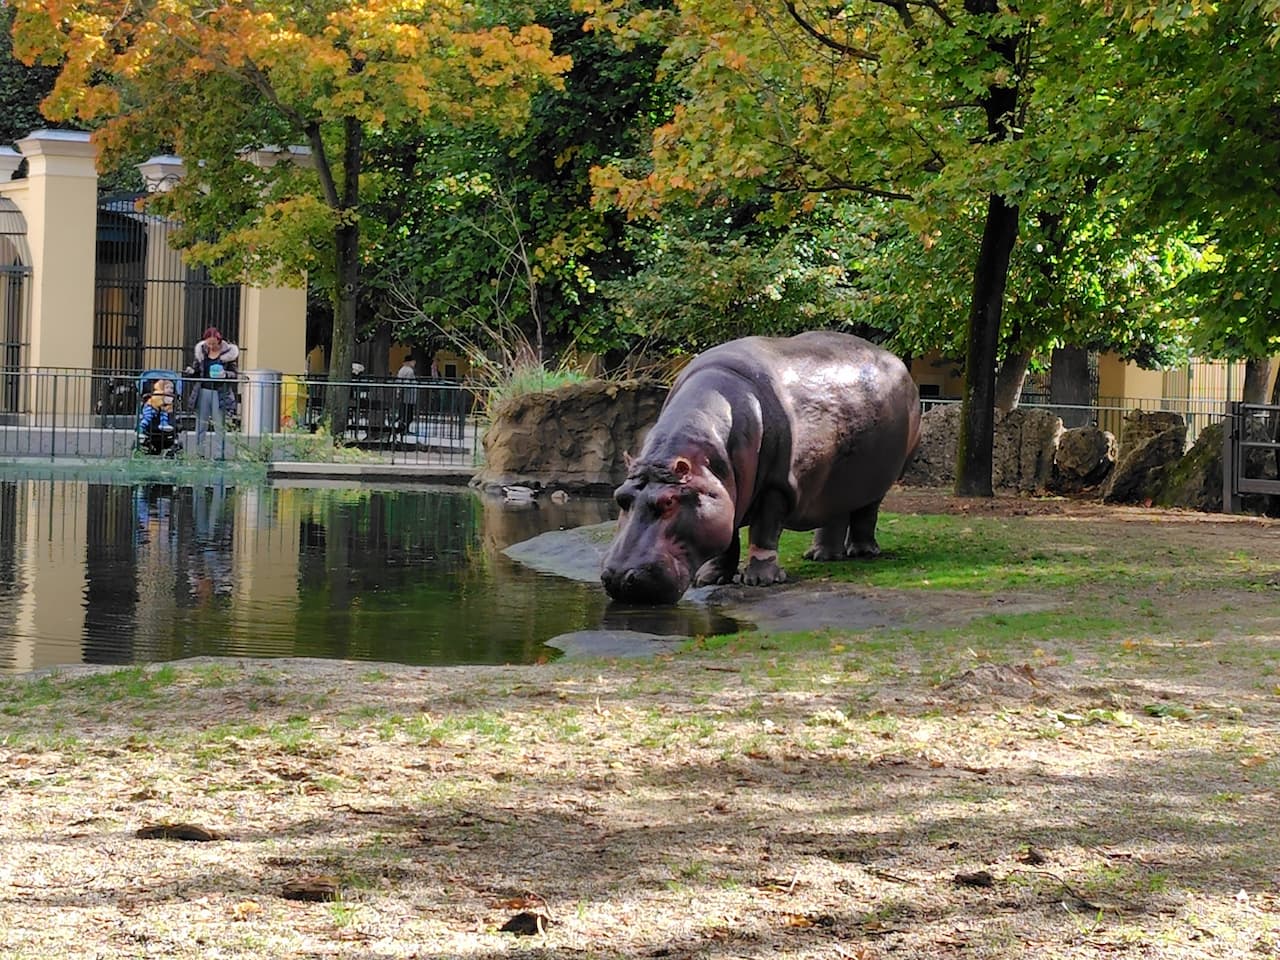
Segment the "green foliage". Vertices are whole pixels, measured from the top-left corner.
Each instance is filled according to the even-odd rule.
[[[1178,288],[1200,320],[1193,335],[1198,353],[1213,357],[1266,357],[1280,346],[1280,233],[1274,214],[1275,171],[1280,165],[1280,53],[1277,49],[1276,3],[1170,5],[1161,2],[1127,8],[1132,34],[1122,46],[1123,58],[1093,50],[1081,65],[1090,82],[1111,89],[1104,109],[1099,109],[1092,136],[1108,144],[1117,161],[1102,184],[1109,201],[1125,203],[1132,219],[1141,226],[1173,224],[1199,234],[1204,252],[1202,268],[1185,279]]]
[[[5,108],[0,120],[0,144],[7,145],[25,136],[33,130],[51,125],[40,113],[39,105],[52,89],[57,73],[54,67],[37,65],[27,66],[14,56],[11,33],[15,14],[13,5],[0,5],[0,101]]]
[[[554,390],[565,385],[584,382],[588,378],[580,371],[569,369],[549,370],[542,367],[523,367],[512,372],[511,376],[502,382],[494,385],[488,393],[486,404],[490,410],[506,401],[523,395]]]
[[[1047,360],[1052,347],[1066,345],[1116,353],[1150,367],[1184,361],[1194,326],[1190,306],[1176,285],[1202,267],[1204,257],[1183,236],[1126,234],[1120,218],[1086,198],[1059,214],[1024,218],[1010,266],[1001,354],[1023,351]],[[937,226],[926,245],[895,220],[894,210],[881,206],[857,213],[854,227],[871,239],[852,266],[856,279],[853,318],[864,326],[892,331],[892,344],[903,353],[917,355],[934,349],[955,358],[965,355],[964,331],[953,320],[964,313],[972,279],[971,251],[979,239],[974,233],[975,216]]]
[[[605,38],[581,31],[582,19],[557,0],[548,0],[537,6],[538,21],[551,30],[554,51],[574,61],[561,89],[545,88],[533,97],[528,121],[519,132],[422,126],[384,132],[371,140],[370,169],[376,171],[383,187],[376,201],[391,229],[369,248],[367,312],[396,322],[396,336],[406,342],[437,343],[453,335],[490,349],[496,339],[510,353],[512,337],[520,336],[539,361],[571,348],[598,352],[626,344],[626,331],[615,329],[598,294],[598,284],[631,271],[632,251],[622,240],[623,217],[616,211],[592,209],[589,169],[609,154],[634,150],[654,111],[661,109],[663,86],[652,79],[657,48],[642,46],[624,54]]]
[[[848,269],[856,254],[868,245],[863,237],[849,231],[840,211],[826,205],[801,220],[779,226],[757,223],[751,205],[729,209],[667,211],[662,224],[639,231],[636,247],[646,247],[633,276],[600,285],[613,308],[619,329],[631,331],[651,348],[657,346],[680,352],[693,352],[733,338],[754,334],[789,335],[806,329],[849,327],[856,318],[855,296],[862,282]]]

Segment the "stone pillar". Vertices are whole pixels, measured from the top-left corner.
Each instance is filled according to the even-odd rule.
[[[5,146],[0,146],[0,183],[6,183],[10,181],[22,162],[22,155],[11,147]]]
[[[307,369],[306,332],[306,291],[305,282],[298,286],[246,286],[242,288],[240,346],[245,353],[239,364],[241,369],[272,369],[287,374],[303,374]],[[314,162],[309,148],[300,146],[279,147],[268,145],[255,150],[242,152],[241,157],[264,171],[269,171],[278,164],[287,163],[310,168]]]
[[[241,293],[241,332],[239,345],[245,353],[239,365],[241,369],[274,369],[286,374],[302,374],[306,367],[306,288],[277,286],[266,287],[244,286]]]
[[[95,166],[96,151],[86,132],[38,130],[16,143],[28,163],[26,189],[5,193],[20,207],[27,223],[27,235],[32,254],[31,323],[30,365],[38,367],[92,368],[96,255],[97,178]]]
[[[145,335],[143,365],[148,368],[162,368],[175,366],[171,350],[159,347],[160,343],[186,345],[188,353],[195,342],[189,343],[185,327],[185,303],[175,302],[173,291],[182,291],[187,272],[181,253],[168,244],[169,223],[149,216],[145,224],[147,246],[144,273],[146,288],[143,304],[142,329]],[[149,193],[165,193],[186,175],[185,165],[181,158],[171,155],[155,155],[137,166]],[[182,363],[175,364],[179,369],[191,358],[184,353]]]

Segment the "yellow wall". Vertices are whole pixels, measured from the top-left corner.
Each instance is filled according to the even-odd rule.
[[[239,346],[245,353],[239,364],[241,369],[269,369],[292,375],[306,368],[308,360],[306,352],[306,292],[304,287],[249,287],[243,287],[241,299],[241,332]]]
[[[917,385],[932,385],[938,387],[938,397],[946,399],[959,399],[963,393],[963,378],[960,365],[950,360],[944,359],[938,352],[934,351],[919,357],[912,358],[910,372]]]
[[[24,215],[32,256],[31,343],[27,361],[32,365],[89,368],[92,364],[94,275],[96,260],[97,173],[94,166],[96,151],[84,132],[40,130],[17,142],[28,163],[28,180],[0,184],[0,192],[14,201]]]
[[[1165,376],[1163,371],[1142,370],[1137,364],[1125,361],[1115,354],[1101,354],[1098,359],[1099,397],[1101,401],[1119,398],[1157,401],[1165,396]]]

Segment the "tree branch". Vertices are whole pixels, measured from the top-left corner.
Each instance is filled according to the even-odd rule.
[[[765,192],[782,194],[799,193],[824,193],[847,192],[884,199],[909,201],[914,198],[911,194],[875,187],[869,184],[833,179],[824,184],[818,185],[805,184],[794,186],[764,186]]]
[[[843,55],[863,60],[875,62],[879,61],[879,56],[873,52],[841,43],[819,30],[802,17],[792,0],[787,0],[785,5],[788,12],[796,23],[808,34],[824,46]]]

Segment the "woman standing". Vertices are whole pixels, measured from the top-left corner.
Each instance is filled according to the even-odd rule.
[[[204,331],[203,338],[195,344],[194,361],[184,372],[195,379],[196,447],[201,448],[208,424],[212,419],[215,431],[223,443],[219,458],[225,453],[225,415],[228,407],[234,408],[234,389],[232,385],[236,377],[239,349],[235,344],[225,341],[217,328],[211,327]]]

